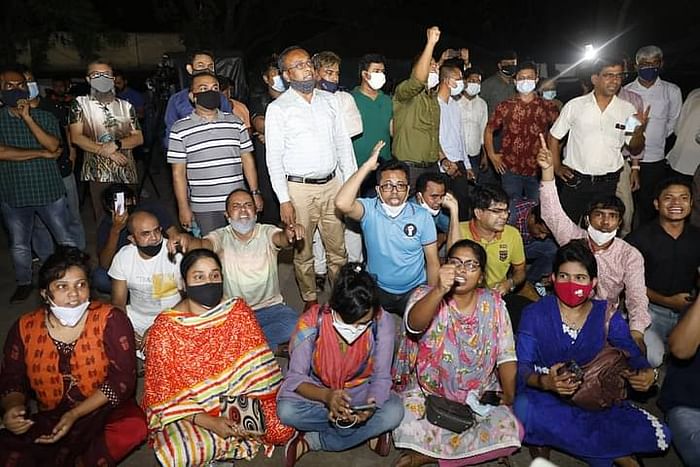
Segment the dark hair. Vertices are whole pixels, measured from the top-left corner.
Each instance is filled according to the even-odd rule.
[[[284,64],[287,55],[294,51],[298,50],[307,51],[299,45],[293,45],[284,49],[279,55],[277,63],[277,67],[280,72],[285,71]]]
[[[184,283],[185,281],[186,275],[189,270],[199,259],[205,258],[209,258],[214,260],[219,268],[223,270],[221,261],[217,254],[208,249],[200,248],[198,249],[190,250],[184,255],[181,261],[180,268],[181,276]]]
[[[386,60],[384,56],[379,54],[371,53],[370,54],[366,54],[361,57],[358,64],[358,74],[361,81],[362,77],[362,72],[367,71],[372,63],[380,63],[386,65]]]
[[[624,69],[624,61],[621,56],[611,55],[607,56],[603,55],[604,56],[598,56],[591,66],[590,69],[591,74],[599,75],[603,69],[608,67],[619,66]]]
[[[447,185],[447,179],[443,174],[439,173],[427,172],[423,172],[418,178],[416,182],[416,192],[423,192],[427,187],[428,182],[432,182],[438,184],[440,184],[446,187]]]
[[[491,205],[493,203],[501,203],[508,204],[509,200],[508,196],[504,190],[499,186],[491,184],[487,184],[485,185],[478,185],[474,191],[473,200],[473,209],[487,210]]]
[[[219,84],[220,91],[222,92],[226,90],[231,87],[231,81],[228,77],[221,75],[216,75],[216,78]]]
[[[19,64],[12,64],[14,65],[4,66],[0,72],[0,78],[4,79],[4,75],[7,73],[14,73],[22,76],[22,77],[26,82],[26,78],[24,77],[24,73],[26,69],[27,68],[23,65]]]
[[[465,80],[471,75],[475,74],[481,76],[479,77],[483,77],[483,73],[481,69],[473,66],[464,71],[463,76]]]
[[[447,253],[447,257],[451,257],[457,249],[467,248],[472,250],[480,264],[480,269],[483,274],[486,270],[487,258],[487,254],[484,248],[478,243],[474,241],[467,239],[463,239],[454,243],[449,249]]]
[[[91,61],[87,64],[86,70],[89,70],[91,66],[96,65],[105,65],[109,67],[112,69],[113,74],[114,72],[114,68],[111,62],[105,59],[100,57],[95,59]]]
[[[498,58],[498,62],[506,60],[517,60],[517,53],[513,50],[504,50],[499,53]]]
[[[233,195],[237,193],[245,193],[251,197],[252,198],[254,197],[253,196],[251,192],[247,189],[243,188],[238,188],[229,193],[229,194],[226,199],[225,203],[225,207],[227,210],[229,202]]]
[[[269,56],[263,59],[260,63],[261,64],[260,71],[260,75],[265,75],[269,70],[273,69],[278,71],[278,73],[280,72],[278,63],[279,57],[278,55],[274,53]]]
[[[524,61],[526,62],[519,63],[516,68],[516,75],[518,74],[517,73],[523,70],[533,70],[536,74],[537,75],[539,74],[537,66],[534,62],[530,61]]]
[[[199,55],[205,55],[211,58],[215,63],[216,58],[212,50],[206,49],[194,49],[189,51],[187,55],[187,64],[192,65],[196,56]]]
[[[113,183],[102,191],[101,199],[103,208],[107,213],[112,212],[114,207],[114,202],[116,194],[120,192],[124,192],[125,203],[128,199],[132,198],[138,202],[135,191],[127,185],[123,183]]]
[[[692,183],[688,180],[682,177],[673,175],[662,180],[656,185],[654,193],[654,199],[659,199],[663,191],[669,187],[675,185],[687,187],[691,195],[693,194]]]
[[[404,162],[399,160],[390,159],[381,163],[376,172],[376,181],[377,185],[380,183],[382,174],[388,171],[402,171],[406,174],[407,181],[410,185],[410,174],[408,165]]]
[[[578,239],[572,241],[558,249],[556,253],[553,268],[554,273],[557,274],[564,263],[572,262],[576,262],[583,265],[591,279],[596,278],[598,274],[597,262],[595,257],[584,240]]]
[[[113,69],[113,74],[114,78],[121,77],[125,79],[126,79],[126,75],[124,73],[121,69]]]
[[[530,213],[534,218],[534,222],[537,224],[546,224],[542,218],[541,215],[541,208],[540,204],[536,204],[531,208]]]
[[[451,61],[445,61],[441,66],[439,70],[439,79],[442,81],[448,78],[449,72],[454,71],[459,71],[461,74],[461,67],[456,64],[455,62]]]
[[[330,306],[342,319],[346,323],[350,324],[354,323],[364,316],[369,310],[373,310],[373,316],[376,314],[380,306],[378,288],[374,279],[364,268],[361,263],[347,263],[341,269],[338,276],[329,301]]]
[[[76,247],[70,246],[60,245],[56,247],[55,251],[44,263],[39,270],[38,275],[38,289],[48,291],[50,283],[51,283],[63,277],[68,269],[72,267],[78,267],[84,271],[87,280],[89,281],[90,276],[89,255]]]
[[[606,209],[615,210],[619,216],[621,220],[624,215],[625,211],[625,206],[621,199],[614,195],[606,195],[604,196],[598,196],[593,198],[589,204],[586,213],[589,217],[593,210],[598,209]]]
[[[217,82],[218,83],[218,79],[217,75],[208,70],[201,70],[194,73],[193,73],[190,86],[190,89],[194,89],[195,81],[199,78],[203,76],[206,76],[214,78]]]
[[[342,61],[339,55],[332,51],[323,51],[314,54],[311,58],[314,68],[317,72],[322,67],[326,67],[336,65],[340,66]]]

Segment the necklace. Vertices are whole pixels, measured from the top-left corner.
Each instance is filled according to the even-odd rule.
[[[581,315],[576,317],[575,319],[571,319],[567,316],[563,310],[560,310],[560,314],[562,322],[568,327],[575,330],[580,330],[588,315],[588,310]]]

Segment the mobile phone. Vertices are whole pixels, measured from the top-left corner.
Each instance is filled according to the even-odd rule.
[[[115,194],[114,203],[114,212],[118,215],[123,215],[125,211],[125,196],[124,192],[118,192]]]
[[[584,373],[582,368],[573,360],[569,360],[568,362],[558,370],[558,376],[568,372],[573,375],[574,379],[577,381],[583,380],[583,375]]]
[[[496,406],[500,405],[503,393],[499,391],[495,391],[491,390],[492,391],[485,391],[482,395],[479,402],[484,405],[489,405]]]
[[[376,410],[376,405],[374,404],[363,404],[365,405],[361,405],[351,406],[351,411],[355,412],[364,411],[372,411]]]

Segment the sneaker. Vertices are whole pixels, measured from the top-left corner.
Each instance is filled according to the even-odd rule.
[[[311,450],[308,443],[304,438],[304,433],[302,432],[296,431],[292,438],[286,444],[284,453],[285,457],[285,467],[294,467],[297,461],[305,454]]]
[[[375,438],[368,440],[368,445],[370,449],[380,456],[385,457],[389,455],[391,447],[391,432],[386,432]]]
[[[316,274],[315,279],[316,289],[317,293],[323,292],[325,288],[326,278],[326,274],[322,275]]]
[[[10,299],[10,304],[17,304],[23,302],[28,299],[31,294],[33,290],[33,286],[30,284],[23,285],[18,285],[15,291]]]

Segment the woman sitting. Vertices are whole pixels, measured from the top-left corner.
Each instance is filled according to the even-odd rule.
[[[41,297],[46,302],[33,312],[23,315],[10,329],[5,345],[0,382],[0,403],[4,411],[3,422],[5,430],[0,430],[0,465],[75,466],[114,466],[146,438],[146,427],[144,414],[134,401],[136,374],[134,332],[127,315],[110,305],[90,301],[88,256],[75,247],[60,247],[40,268],[38,282]],[[27,407],[31,395],[35,396],[39,412],[31,414]]]
[[[394,320],[380,308],[375,280],[357,263],[348,263],[341,269],[328,306],[312,308],[303,314],[290,341],[290,367],[279,395],[278,414],[283,422],[296,428],[299,432],[287,445],[285,467],[292,467],[300,457],[310,450],[339,451],[348,449],[369,440],[370,447],[383,456],[388,455],[390,448],[389,432],[398,425],[403,415],[400,399],[391,392],[391,365],[394,348]]]
[[[573,241],[558,250],[555,261],[552,278],[556,295],[545,297],[526,308],[522,316],[517,337],[518,375],[518,391],[514,408],[525,429],[525,442],[537,446],[553,447],[583,459],[592,466],[637,465],[631,454],[663,451],[668,448],[670,441],[668,428],[648,412],[626,401],[599,411],[587,410],[573,404],[567,399],[576,392],[581,382],[573,362],[580,367],[591,362],[606,344],[627,352],[629,369],[622,373],[634,390],[645,391],[655,382],[655,374],[631,336],[627,323],[617,311],[608,319],[607,302],[590,298],[597,283],[597,266],[596,259],[585,244],[579,241]]]
[[[161,312],[150,329],[146,345],[147,359],[143,405],[146,410],[151,443],[161,464],[169,466],[199,466],[217,460],[252,459],[262,446],[269,456],[274,445],[286,442],[293,435],[293,430],[282,425],[277,418],[275,399],[281,378],[281,372],[250,307],[240,298],[223,300],[223,286],[220,259],[211,250],[197,249],[187,253],[181,261],[181,275],[185,283],[186,298],[172,309]],[[241,422],[232,418],[229,405],[232,400],[242,400],[245,406],[253,408],[260,404],[262,415],[255,413]],[[249,414],[240,407],[236,414]]]
[[[404,318],[406,333],[402,340],[395,365],[395,380],[404,402],[405,417],[393,434],[396,447],[408,449],[398,461],[397,466],[416,466],[437,462],[442,466],[456,466],[471,465],[510,455],[520,447],[521,428],[510,408],[515,392],[516,359],[511,325],[507,310],[499,294],[480,287],[485,275],[486,253],[480,245],[470,240],[460,240],[449,249],[446,264],[440,268],[438,286],[418,288],[409,300]],[[476,412],[476,423],[464,432],[456,433],[430,423],[426,417],[426,397],[429,393],[468,405]],[[480,402],[485,395],[490,397],[490,405]]]

